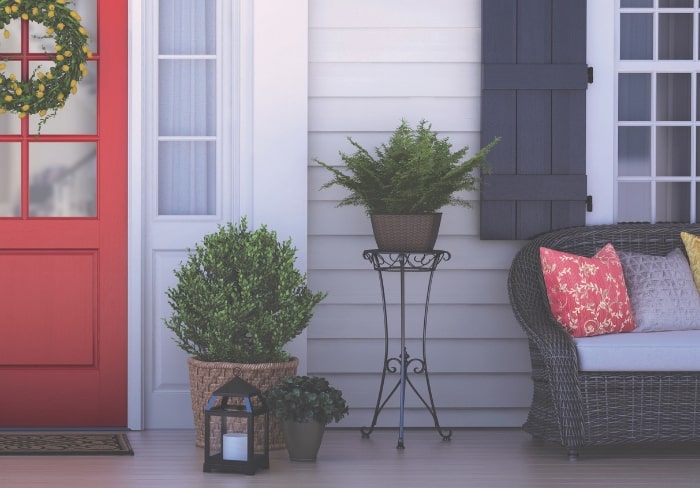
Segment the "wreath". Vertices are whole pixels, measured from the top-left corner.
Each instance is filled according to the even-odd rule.
[[[62,108],[70,95],[76,93],[78,82],[87,75],[87,59],[93,55],[87,44],[89,36],[87,31],[81,24],[81,16],[71,8],[66,0],[0,0],[0,26],[5,40],[10,37],[10,31],[6,28],[13,20],[20,19],[41,24],[46,27],[45,35],[39,38],[52,38],[55,43],[55,52],[51,57],[54,63],[48,71],[35,70],[27,80],[19,80],[15,74],[5,75],[6,63],[0,61],[0,113],[11,112],[17,113],[21,119],[30,114],[39,114],[42,118],[40,126],[50,117],[55,116],[58,109]],[[0,52],[2,50],[0,38]]]

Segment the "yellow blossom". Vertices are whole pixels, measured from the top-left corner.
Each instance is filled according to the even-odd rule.
[[[16,5],[12,5],[11,7],[11,11],[16,13],[17,11],[18,13],[19,7]]]
[[[9,79],[13,81],[16,80],[16,75],[14,74],[10,74]]]
[[[26,112],[27,111],[28,111],[30,107],[28,104],[24,104],[26,105],[23,105],[21,109]]]
[[[60,22],[56,25],[56,26],[59,31],[63,30],[65,26],[66,25]]]
[[[32,15],[37,16],[39,13],[39,9],[37,7],[33,7],[32,10]]]
[[[71,92],[72,94],[76,94],[78,90],[77,86],[75,86],[71,88]]]
[[[27,115],[27,113],[25,112],[20,112],[19,114],[18,112],[18,117],[21,119],[25,118]]]
[[[60,51],[62,50],[62,46],[57,44],[55,46],[55,51],[59,52]]]
[[[16,95],[21,96],[23,92],[23,91],[20,87],[16,87],[15,90]]]
[[[64,56],[62,54],[58,54],[56,57],[57,62],[58,61],[60,61],[64,60]]]
[[[45,76],[43,72],[39,71],[38,73],[37,71],[37,76],[40,80],[44,78],[44,76]]]
[[[77,84],[77,80],[73,79],[72,81],[71,79],[70,85],[71,87],[75,87]]]
[[[49,10],[52,11],[56,10],[55,9],[55,5],[51,4],[49,6]]]
[[[6,68],[6,64],[4,63],[0,63],[0,70],[5,70]]]
[[[57,96],[57,100],[61,101],[64,100],[65,96],[63,93],[59,93]]]
[[[80,26],[78,30],[79,30],[79,32],[85,36],[88,36],[88,32],[84,27]]]
[[[42,109],[39,113],[40,116],[42,117],[46,115],[47,111],[44,109]]]
[[[43,98],[44,94],[44,92],[43,91],[40,91],[36,92],[35,96],[38,98]]]
[[[29,15],[27,13],[23,13],[22,15],[21,13],[21,18],[24,20],[29,20]]]
[[[6,29],[5,29],[3,33],[3,35],[5,39],[9,39],[10,35],[10,31]]]
[[[54,17],[55,13],[53,10],[49,10],[51,11],[47,12],[47,17],[51,18]]]
[[[5,8],[4,9],[7,14],[10,14],[11,13],[11,9],[10,6],[5,6]]]
[[[13,99],[14,98],[10,95],[6,95],[4,98],[5,101],[7,102],[11,102]]]
[[[64,65],[61,67],[62,71],[67,72],[71,69],[70,68],[68,65]]]
[[[53,28],[52,27],[48,27],[46,30],[47,35],[51,35],[55,32]]]
[[[65,52],[63,53],[65,57],[70,57],[72,56],[72,52],[69,50],[65,50],[67,51],[63,51]]]
[[[6,109],[2,108],[0,108],[0,114],[2,114],[6,113]]]
[[[46,73],[46,78],[48,79],[52,79],[54,78],[53,73],[49,71],[49,72]]]
[[[72,17],[79,22],[82,20],[81,16],[74,10],[73,9],[70,13],[71,17]]]

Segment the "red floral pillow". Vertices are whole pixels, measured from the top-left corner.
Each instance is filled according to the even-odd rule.
[[[629,300],[622,267],[617,254],[612,244],[606,244],[592,259],[541,247],[540,254],[549,303],[553,316],[573,337],[581,337],[632,331],[636,326]]]

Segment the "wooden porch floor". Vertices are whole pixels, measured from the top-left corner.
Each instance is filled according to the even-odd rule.
[[[542,488],[567,486],[576,487],[700,487],[700,446],[673,448],[664,447],[644,448],[619,447],[600,450],[587,450],[577,462],[569,462],[561,448],[535,442],[520,429],[475,429],[455,430],[451,441],[443,442],[433,430],[406,430],[404,450],[396,450],[397,429],[376,430],[369,439],[362,439],[358,429],[328,429],[316,463],[291,463],[285,451],[272,451],[269,470],[260,471],[254,476],[202,472],[203,450],[194,446],[194,432],[186,430],[151,430],[128,433],[135,456],[65,457],[0,457],[0,487],[8,488],[53,487],[139,488],[294,487],[322,488],[407,487]]]

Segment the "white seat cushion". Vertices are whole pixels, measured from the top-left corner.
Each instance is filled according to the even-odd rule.
[[[625,333],[604,335],[589,337],[574,338],[579,358],[579,370],[584,371],[700,371],[700,330],[679,330],[673,331],[638,333]]]

